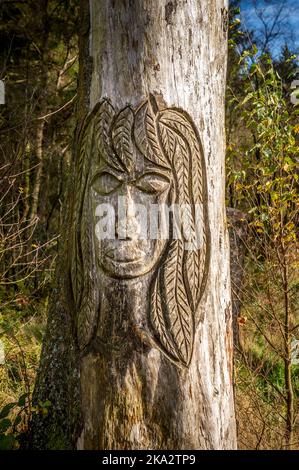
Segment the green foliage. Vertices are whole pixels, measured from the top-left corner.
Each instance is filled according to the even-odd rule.
[[[250,131],[252,136],[252,143],[244,152],[242,156],[242,171],[231,169],[230,176],[233,180],[235,188],[235,195],[238,205],[255,216],[252,223],[256,228],[257,233],[263,233],[274,242],[279,237],[282,242],[296,242],[295,222],[298,211],[298,163],[297,159],[298,149],[296,138],[299,128],[294,124],[295,120],[294,111],[289,109],[283,94],[282,84],[269,58],[266,58],[267,69],[263,70],[261,64],[257,63],[251,65],[248,69],[249,80],[245,89],[245,98],[236,104],[242,109],[242,118],[246,129]],[[260,85],[252,90],[252,81],[255,77]]]
[[[52,277],[54,270],[66,183],[71,165],[72,136],[75,123],[75,108],[78,70],[78,38],[79,0],[64,2],[57,0],[27,0],[23,2],[0,2],[0,79],[5,81],[6,95],[6,105],[0,107],[1,156],[0,179],[0,337],[5,353],[5,363],[0,365],[0,389],[1,431],[0,448],[17,448],[22,437],[27,430],[28,422],[33,412],[47,413],[49,403],[39,404],[38,409],[32,407],[31,400],[45,326],[48,300],[52,290]]]
[[[46,416],[51,405],[50,401],[40,402],[37,406],[33,407],[31,403],[31,398],[30,393],[25,393],[20,396],[17,402],[7,403],[0,411],[0,450],[11,450],[19,448],[23,438],[23,434],[26,433],[29,421],[36,412],[45,416]]]
[[[298,338],[299,306],[298,289],[299,273],[298,238],[299,212],[298,155],[298,108],[290,102],[290,85],[297,67],[294,57],[286,46],[282,51],[281,59],[274,62],[268,54],[261,54],[255,45],[246,47],[238,35],[234,34],[231,41],[229,76],[227,94],[227,203],[247,215],[246,256],[244,270],[244,283],[242,287],[240,321],[239,325],[241,341],[239,354],[236,359],[236,391],[240,444],[246,448],[293,448],[298,445],[299,439],[296,417],[299,408],[298,399],[299,389],[298,366],[291,364],[291,340]]]

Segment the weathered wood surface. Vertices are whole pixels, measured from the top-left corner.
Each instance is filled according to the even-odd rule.
[[[203,204],[207,208],[210,237],[207,245],[209,252],[209,271],[204,274],[204,286],[195,305],[191,350],[175,347],[172,353],[181,360],[172,360],[165,344],[160,348],[147,325],[152,277],[152,270],[130,280],[110,276],[97,269],[86,272],[83,277],[87,286],[80,294],[84,300],[81,316],[82,299],[76,302],[76,270],[72,270],[76,255],[74,233],[78,228],[76,201],[72,203],[66,223],[65,241],[62,250],[65,255],[58,270],[59,283],[51,308],[34,399],[49,399],[53,404],[45,420],[36,417],[31,428],[30,446],[36,448],[121,449],[233,449],[236,445],[232,376],[232,336],[229,261],[229,246],[224,199],[224,99],[226,68],[226,0],[200,1],[127,1],[82,1],[81,55],[79,101],[79,121],[93,110],[102,99],[108,99],[114,109],[120,111],[129,105],[134,111],[153,94],[159,109],[177,109],[191,120],[201,143],[206,166],[207,190]],[[78,145],[77,141],[77,159],[70,192],[78,197]],[[82,218],[87,217],[90,201],[87,196],[81,203]],[[78,329],[78,317],[83,319],[83,327]]]

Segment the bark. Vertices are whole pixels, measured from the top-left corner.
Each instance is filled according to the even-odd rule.
[[[30,217],[30,222],[33,222],[36,218],[38,214],[38,209],[41,185],[44,163],[44,158],[43,145],[45,126],[45,120],[43,119],[38,121],[36,126],[35,149],[37,165],[34,177],[34,181],[31,198]],[[49,37],[48,10],[48,0],[42,0],[42,6],[41,29],[43,33],[41,44],[41,56],[40,87],[41,96],[43,100],[40,108],[41,116],[46,115],[47,105],[47,97],[42,95],[47,88],[48,78],[48,59],[49,53],[48,49]]]
[[[37,125],[36,134],[35,145],[37,161],[38,161],[37,168],[35,174],[34,186],[32,191],[31,202],[30,217],[30,221],[34,221],[37,216],[39,199],[41,182],[42,178],[43,168],[43,144],[45,121],[41,120]]]
[[[236,445],[232,376],[232,337],[229,262],[229,243],[225,212],[224,171],[225,136],[224,131],[224,101],[226,66],[226,1],[123,1],[90,1],[82,1],[82,12],[79,103],[75,171],[70,186],[71,199],[61,260],[57,276],[59,284],[52,300],[34,401],[50,399],[51,405],[47,418],[35,417],[31,426],[30,446],[36,448],[122,449],[234,449]],[[153,255],[153,267],[147,271],[143,265],[140,273],[113,271],[111,266],[97,267],[98,253],[93,248],[93,232],[88,231],[94,223],[89,211],[92,198],[89,187],[94,188],[95,147],[109,161],[113,141],[114,154],[119,151],[118,143],[124,133],[127,137],[126,146],[121,146],[121,166],[130,166],[137,151],[133,144],[148,154],[142,163],[162,157],[162,135],[171,147],[173,140],[180,149],[180,164],[169,169],[176,181],[180,195],[190,192],[196,197],[196,171],[200,173],[201,227],[204,239],[199,255],[189,269],[177,269],[181,254],[179,245],[175,243],[176,280],[174,291],[181,293],[186,287],[186,295],[174,303],[164,278],[170,268],[168,247]],[[192,156],[192,172],[184,171],[188,151]],[[174,315],[181,320],[183,311],[187,319],[179,331]],[[180,191],[187,173],[189,190]],[[168,309],[167,319],[157,315],[159,309],[164,312]],[[144,143],[150,129],[151,148]],[[109,138],[105,135],[105,124],[109,121]],[[132,177],[137,168],[128,171],[127,178]],[[128,183],[131,188],[136,184],[136,178]],[[130,198],[138,194],[132,188]],[[148,306],[155,296],[155,306]],[[92,114],[82,123],[86,113]]]

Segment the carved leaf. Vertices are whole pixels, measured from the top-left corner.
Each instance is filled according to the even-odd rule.
[[[132,132],[132,128],[134,120],[134,116],[133,112],[130,107],[126,107],[119,113],[113,125],[112,134],[112,139],[114,147],[117,153],[120,157],[128,172],[132,168],[133,162],[133,153]]]
[[[89,342],[97,322],[98,292],[96,286],[97,278],[94,272],[92,272],[92,265],[94,262],[93,237],[90,221],[92,216],[89,199],[86,195],[86,190],[89,180],[92,150],[92,143],[94,128],[94,117],[96,109],[86,120],[79,136],[78,147],[79,151],[76,168],[75,200],[73,209],[74,213],[74,224],[73,228],[74,234],[71,271],[73,292],[76,307],[77,335],[80,348],[83,349]]]
[[[88,156],[90,151],[92,131],[92,125],[88,119],[86,119],[83,124],[78,137],[78,153],[76,161],[75,174],[75,185],[73,209],[73,240],[72,259],[71,272],[73,293],[76,306],[78,307],[81,300],[83,288],[83,273],[80,244],[80,234],[78,230],[80,217],[82,212],[83,197],[87,171],[86,170],[88,163]]]
[[[193,348],[194,334],[194,324],[193,313],[188,302],[186,290],[184,285],[182,268],[184,249],[182,240],[172,241],[163,271],[164,277],[164,286],[166,298],[167,317],[169,326],[169,333],[172,340],[175,345],[175,352],[180,358],[182,363],[187,367],[190,362]]]
[[[194,125],[190,117],[183,111],[175,109],[166,109],[158,113],[159,129],[162,137],[163,145],[169,146],[169,140],[172,132],[179,136],[184,143],[181,147],[181,156],[183,153],[183,160],[182,164],[184,171],[184,175],[182,175],[182,169],[174,156],[174,165],[177,170],[178,178],[178,186],[180,198],[187,199],[185,177],[186,171],[188,171],[188,183],[191,190],[191,202],[194,206],[193,220],[195,220],[195,208],[197,216],[197,227],[193,224],[192,228],[194,232],[194,241],[190,240],[190,244],[186,254],[186,265],[187,265],[185,282],[190,286],[190,290],[192,297],[193,309],[196,310],[203,292],[206,278],[206,274],[208,263],[207,247],[208,241],[208,236],[207,217],[205,213],[206,202],[204,198],[204,192],[206,192],[206,187],[204,161],[203,153],[201,143]],[[188,169],[185,162],[189,159],[190,166]]]
[[[169,337],[167,326],[165,322],[163,308],[162,310],[161,295],[159,289],[161,273],[160,270],[155,280],[154,287],[152,292],[151,303],[151,311],[152,313],[151,318],[151,322],[156,334],[165,350],[174,361],[180,361],[180,359],[176,353],[176,348],[172,341]]]
[[[145,102],[139,109],[135,115],[134,136],[137,147],[142,154],[149,160],[163,167],[170,168],[169,162],[167,160],[164,154],[159,141],[158,136],[156,124],[156,118],[149,103]]]
[[[94,133],[97,146],[99,153],[99,159],[103,159],[105,161],[111,166],[118,170],[123,171],[123,165],[117,154],[112,151],[111,138],[111,128],[115,113],[114,109],[109,100],[103,100],[97,109],[93,111],[94,115],[93,119],[94,121]]]
[[[91,203],[88,191],[85,191],[85,195],[82,213],[81,216],[81,245],[83,265],[83,273],[84,279],[82,296],[77,314],[77,335],[80,349],[83,349],[90,341],[97,323],[99,300],[98,277],[96,272],[93,268],[95,264],[94,236],[90,220],[92,216],[91,207]]]
[[[190,117],[183,111],[176,109],[166,109],[156,114],[156,122],[158,137],[163,152],[171,163],[174,175],[176,194],[176,202],[184,213],[183,222],[183,239],[172,242],[163,269],[163,290],[166,300],[162,304],[162,313],[166,327],[166,332],[171,341],[166,346],[170,359],[175,353],[186,367],[190,363],[193,347],[196,310],[204,288],[206,278],[208,262],[207,248],[208,238],[208,230],[207,213],[205,209],[206,201],[206,186],[204,160],[201,143],[194,125]]]
[[[173,162],[175,149],[175,136],[174,132],[170,130],[167,126],[161,125],[160,124],[159,129],[161,136],[161,141],[163,150],[165,154],[169,155],[168,159],[169,158],[170,162]]]

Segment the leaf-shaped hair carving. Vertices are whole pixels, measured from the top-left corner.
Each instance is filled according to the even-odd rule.
[[[84,121],[77,140],[77,152],[75,164],[75,181],[73,211],[73,236],[71,240],[72,245],[71,254],[71,276],[72,288],[76,311],[77,338],[80,349],[88,345],[92,337],[98,321],[99,305],[99,296],[97,270],[95,268],[94,233],[90,222],[92,217],[91,204],[88,190],[90,186],[91,168],[94,147],[100,158],[106,161],[111,161],[117,166],[111,154],[110,135],[110,128],[115,114],[112,106],[108,100],[104,100],[97,105]]]
[[[160,143],[158,139],[158,132],[156,118],[152,104],[153,97],[140,106],[136,113],[134,127],[134,136],[137,147],[139,150],[146,158],[154,163],[163,167],[170,168],[170,163],[167,159],[166,155],[162,151]]]
[[[190,229],[192,236],[188,238],[171,241],[165,261],[159,268],[151,287],[152,291],[151,297],[150,318],[151,324],[161,348],[168,357],[174,362],[187,367],[191,360],[193,348],[198,306],[203,293],[207,277],[209,261],[209,233],[207,207],[207,191],[204,156],[199,136],[189,115],[180,109],[172,108],[155,112],[151,127],[156,129],[155,141],[158,142],[165,160],[170,162],[175,183],[176,202],[184,213],[186,226]],[[143,148],[147,149],[149,144],[143,144]],[[155,159],[148,153],[148,158]]]
[[[113,124],[112,129],[112,141],[117,155],[120,155],[122,161],[127,171],[131,170],[133,163],[133,145],[131,133],[134,119],[134,114],[130,107],[126,107],[117,115]]]
[[[209,255],[207,251],[209,244],[209,232],[207,220],[207,201],[206,172],[203,151],[201,143],[195,127],[187,113],[176,109],[168,109],[161,112],[159,121],[165,133],[177,135],[180,141],[185,155],[181,161],[174,158],[174,165],[177,169],[178,178],[184,167],[188,181],[182,181],[183,175],[181,175],[181,184],[179,184],[179,194],[186,194],[184,199],[188,198],[188,186],[191,201],[188,207],[194,206],[194,212],[191,217],[197,221],[197,226],[189,222],[193,229],[194,237],[190,240],[186,256],[187,274],[192,296],[193,308],[196,309],[205,286],[204,282],[206,278],[205,273],[207,267]],[[196,249],[199,242],[200,244],[200,249]],[[186,160],[190,160],[189,168]],[[167,142],[165,148],[167,152]]]
[[[102,159],[117,170],[123,170],[123,165],[117,153],[118,152],[113,152],[111,130],[115,114],[114,108],[108,100],[103,100],[98,108],[94,110],[93,115],[94,113],[93,121],[94,119],[94,132],[95,140],[101,160]]]

